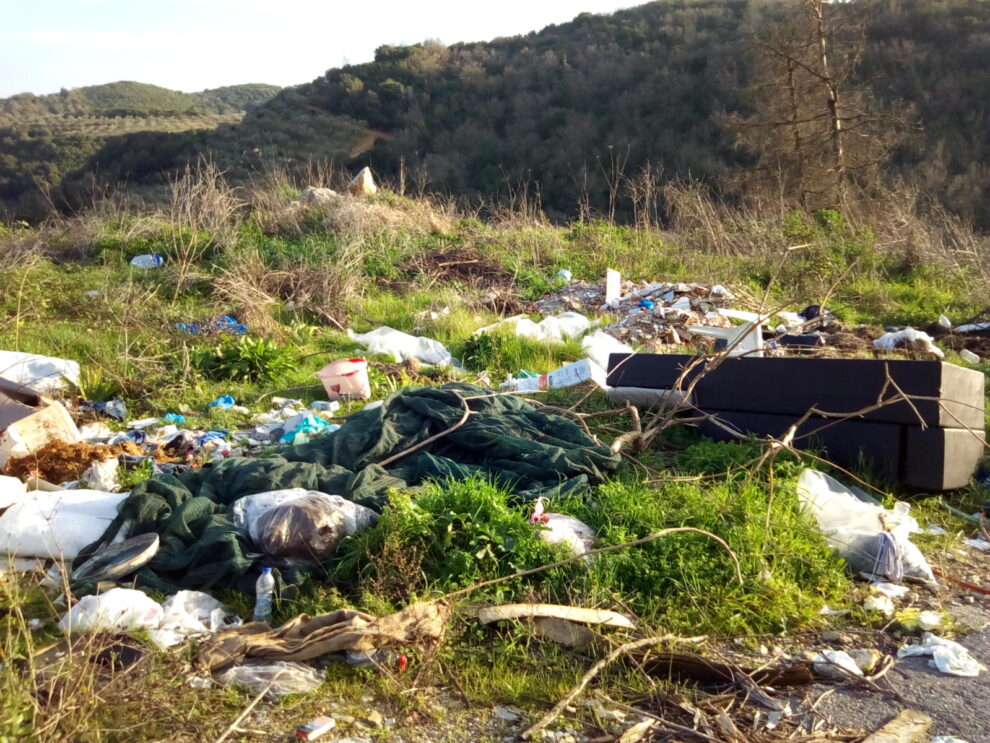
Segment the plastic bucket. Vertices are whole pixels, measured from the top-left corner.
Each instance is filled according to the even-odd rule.
[[[326,391],[329,400],[344,399],[368,399],[371,395],[367,362],[364,358],[340,359],[332,362],[316,373]]]

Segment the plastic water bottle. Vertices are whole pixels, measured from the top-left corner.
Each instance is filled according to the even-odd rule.
[[[138,255],[131,259],[130,264],[133,266],[144,269],[152,269],[160,267],[164,262],[163,256],[159,254],[145,254],[143,255]]]
[[[266,622],[270,621],[272,615],[273,595],[275,587],[275,580],[270,567],[264,567],[261,574],[257,580],[255,588],[256,598],[253,616],[253,621],[258,622]]]

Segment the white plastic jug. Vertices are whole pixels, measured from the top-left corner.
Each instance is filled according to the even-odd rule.
[[[368,399],[371,395],[367,362],[364,358],[339,359],[332,362],[319,371],[316,375],[322,383],[327,393],[329,400],[344,399]]]

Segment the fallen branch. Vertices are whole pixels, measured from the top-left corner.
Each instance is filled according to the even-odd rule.
[[[532,726],[522,733],[522,738],[531,738],[549,726],[602,670],[623,655],[644,648],[675,638],[671,635],[662,635],[639,640],[624,644],[614,649],[605,657],[596,662],[584,675],[575,687],[570,690],[551,710]]]
[[[463,408],[463,413],[461,419],[452,426],[434,435],[427,438],[408,448],[377,463],[377,466],[384,467],[405,456],[443,437],[448,435],[465,424],[471,413],[467,400],[455,391],[451,390],[461,403]]]

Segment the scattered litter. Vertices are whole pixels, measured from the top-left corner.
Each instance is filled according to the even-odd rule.
[[[357,334],[348,329],[348,335],[351,340],[363,346],[372,354],[380,354],[391,355],[397,363],[413,359],[426,364],[441,366],[449,366],[452,362],[452,357],[449,351],[439,342],[433,339],[413,336],[386,326],[383,326],[367,333]]]
[[[967,349],[964,348],[959,351],[959,355],[962,359],[968,363],[973,364],[979,364],[981,361],[981,357],[975,353]]]
[[[91,489],[106,492],[114,492],[119,489],[119,460],[115,458],[99,462],[95,462],[81,474],[80,480],[83,485]]]
[[[983,552],[990,552],[990,542],[981,538],[968,538],[963,541],[967,545]]]
[[[932,610],[920,611],[919,618],[919,627],[923,630],[929,631],[937,629],[943,626],[946,620],[946,616],[943,612]]]
[[[302,412],[285,421],[283,428],[284,432],[280,439],[280,443],[296,445],[307,443],[315,436],[325,433],[329,433],[337,430],[341,427],[335,424],[331,424],[310,412]]]
[[[911,591],[908,587],[896,584],[885,582],[873,582],[870,586],[872,590],[892,599],[901,597]]]
[[[116,633],[124,633],[137,630],[148,630],[160,627],[164,614],[163,607],[139,590],[123,588],[114,588],[102,594],[86,596],[79,600],[59,622],[59,627],[63,632],[82,633],[101,631]]]
[[[980,322],[976,323],[969,323],[958,326],[954,328],[954,332],[963,334],[979,332],[985,330],[990,330],[990,322]]]
[[[339,399],[368,399],[371,395],[367,361],[362,358],[352,358],[333,361],[316,373],[325,390],[330,401],[335,401]]]
[[[325,716],[320,716],[297,728],[295,732],[295,738],[309,741],[317,738],[335,727],[336,721],[332,718]]]
[[[511,706],[496,705],[493,710],[494,716],[506,722],[512,723],[517,722],[523,717],[523,711],[517,707]]]
[[[147,533],[138,535],[117,543],[98,551],[71,571],[71,582],[76,583],[97,583],[101,581],[117,581],[146,565],[157,553],[160,547],[159,534]],[[53,576],[53,585],[62,585],[63,579],[60,571],[58,576]]]
[[[835,679],[844,679],[851,675],[862,677],[864,673],[854,659],[846,651],[826,650],[818,654],[813,661],[815,673],[820,676]]]
[[[953,641],[938,637],[930,632],[925,632],[922,636],[922,643],[903,647],[898,652],[898,658],[918,656],[933,656],[931,664],[943,673],[953,675],[968,677],[977,677],[980,671],[985,669],[980,663],[971,657],[968,650],[961,645]]]
[[[566,365],[550,373],[534,377],[510,378],[499,387],[504,391],[533,392],[554,388],[569,387],[588,381],[592,381],[600,387],[605,388],[607,375],[603,368],[589,359],[583,359]]]
[[[79,404],[80,411],[87,412],[93,412],[97,414],[109,417],[119,421],[124,421],[127,416],[127,408],[124,402],[118,399],[114,399],[106,402],[92,401],[81,401]]]
[[[164,603],[162,620],[159,627],[149,629],[148,635],[158,647],[163,649],[181,644],[192,638],[210,635],[232,624],[240,624],[240,619],[235,617],[231,618],[218,600],[203,592],[183,590],[167,598]]]
[[[212,323],[176,323],[175,327],[179,330],[192,335],[207,334],[221,334],[226,333],[236,335],[245,335],[248,331],[247,325],[240,323],[234,318],[225,314]]]
[[[210,408],[215,408],[221,410],[228,410],[236,404],[236,401],[232,395],[221,395],[207,405]]]
[[[161,421],[155,417],[149,417],[130,421],[126,424],[128,429],[135,430],[142,430],[158,424]]]
[[[571,271],[567,269],[561,269],[556,273],[556,277],[563,280],[565,282],[570,283],[573,279],[573,275]]]
[[[906,328],[896,332],[889,332],[872,342],[875,348],[888,350],[903,349],[917,353],[929,353],[940,359],[944,358],[944,352],[934,345],[933,338],[926,333],[912,328]]]
[[[831,609],[826,603],[819,612],[820,615],[825,616],[843,616],[851,613],[851,609]]]
[[[935,736],[931,738],[930,743],[968,743],[970,742],[955,736]]]
[[[144,254],[133,257],[130,262],[132,266],[143,269],[153,269],[162,266],[164,262],[164,257],[160,254]]]
[[[944,536],[949,533],[941,526],[936,524],[930,524],[926,526],[925,531],[926,534],[938,536]]]
[[[882,596],[870,596],[865,599],[863,605],[865,610],[870,611],[878,611],[889,617],[894,614],[895,608],[891,597],[880,595]]]
[[[562,514],[545,512],[544,497],[538,497],[535,502],[533,511],[530,517],[530,523],[538,526],[540,538],[547,543],[565,545],[573,555],[582,555],[590,549],[596,535],[592,528],[573,516]]]
[[[169,423],[175,423],[180,424],[185,422],[185,416],[179,414],[171,413],[167,413],[163,416],[163,420]]]
[[[916,520],[909,515],[909,504],[897,502],[892,510],[865,502],[852,491],[831,477],[817,470],[806,469],[801,472],[798,482],[798,494],[803,510],[815,517],[822,532],[828,542],[846,561],[854,573],[862,574],[873,580],[897,583],[903,576],[934,584],[935,578],[930,566],[922,553],[909,539],[909,535],[920,531]]]
[[[216,680],[225,686],[235,686],[243,688],[253,694],[259,694],[267,689],[265,697],[276,700],[290,694],[308,693],[320,687],[324,681],[324,675],[311,666],[302,663],[281,661],[256,662],[248,661],[240,665],[232,667],[217,676]]]
[[[952,330],[952,323],[950,319],[944,314],[940,314],[937,321],[938,325],[944,329],[948,330]]]

